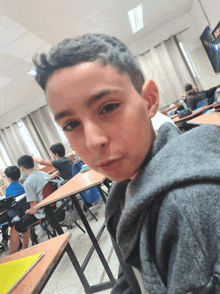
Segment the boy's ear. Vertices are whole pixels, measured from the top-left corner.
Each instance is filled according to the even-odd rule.
[[[157,112],[159,105],[159,92],[157,87],[153,80],[149,79],[148,81],[147,79],[142,87],[141,95],[148,103],[148,111],[150,118],[154,117]]]

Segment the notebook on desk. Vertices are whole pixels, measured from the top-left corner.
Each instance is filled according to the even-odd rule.
[[[39,253],[37,254],[36,254],[19,259],[8,262],[1,264],[0,265],[0,294],[9,294],[33,267],[42,257],[45,253]]]

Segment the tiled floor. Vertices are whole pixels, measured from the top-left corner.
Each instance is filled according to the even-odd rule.
[[[85,293],[80,281],[71,263],[67,254],[65,254],[41,294],[81,294]],[[78,227],[74,226],[71,230],[64,229],[64,231],[69,231],[73,234],[70,243],[79,262],[81,266],[91,246],[91,242],[87,233],[84,234]],[[94,251],[93,255],[89,262],[85,271],[86,277],[91,286],[100,283],[105,282],[109,280],[99,259],[96,252]],[[117,277],[118,267],[118,261],[114,251],[112,245],[109,235],[105,229],[99,241],[100,246],[112,272],[115,278]],[[86,213],[87,218],[96,237],[104,221],[104,213],[105,205],[101,202],[91,208],[93,212],[97,213],[98,223],[93,219],[89,213]],[[40,243],[48,239],[46,235],[38,225],[36,228],[36,232],[39,237]],[[0,254],[0,259],[10,253],[8,249]],[[110,294],[111,289],[97,293],[102,294]],[[84,226],[79,220],[80,225]],[[29,293],[21,293],[25,294]]]

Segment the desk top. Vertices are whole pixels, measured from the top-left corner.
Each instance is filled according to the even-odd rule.
[[[79,173],[58,189],[45,199],[35,206],[35,208],[40,208],[50,204],[56,202],[69,196],[80,192],[98,185],[102,183],[106,178],[105,176],[93,170],[89,170],[89,171],[83,173]]]
[[[175,123],[179,123],[177,122],[183,121],[192,117],[195,115],[199,114],[199,113],[203,112],[203,111],[208,109],[214,107],[215,104],[211,104],[211,105],[206,106],[199,109],[195,111],[192,111],[194,112],[190,115],[182,118],[179,118],[178,116],[172,119],[172,121]]]
[[[56,168],[52,166],[53,167],[49,166],[46,166],[38,170],[41,171],[45,172],[49,174],[56,170]]]
[[[25,257],[42,252],[44,253],[44,255],[14,289],[10,294],[31,293],[35,292],[36,294],[53,269],[56,263],[58,258],[62,253],[71,237],[71,233],[66,233],[59,236],[46,241],[26,249],[15,253],[4,258],[0,259],[0,264]]]
[[[216,113],[207,113],[206,115],[206,113],[193,119],[188,121],[187,123],[190,124],[194,124],[198,125],[205,124],[209,124],[213,125],[218,126],[220,127],[220,113],[218,112],[214,112]]]
[[[59,171],[53,171],[50,175],[51,178],[56,178],[54,177],[59,176]]]
[[[22,201],[26,196],[25,192],[24,194],[20,195],[16,197],[15,196],[15,201],[18,202]],[[1,212],[0,211],[0,216],[12,208],[17,204],[15,203],[13,203],[11,207]],[[4,198],[3,196],[0,200],[0,201],[6,198],[6,195]]]

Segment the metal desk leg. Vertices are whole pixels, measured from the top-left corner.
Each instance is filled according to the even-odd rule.
[[[106,198],[99,184],[97,187],[99,191],[101,197],[104,203],[106,204]]]
[[[81,269],[80,265],[69,243],[68,243],[66,247],[66,250],[69,257],[76,271],[81,282],[84,287],[86,293],[88,294],[92,293],[88,282],[82,270]],[[51,222],[59,235],[63,234],[64,233],[62,228],[57,220],[51,207],[49,205],[45,207],[45,211]]]
[[[114,276],[113,275],[102,252],[98,243],[95,237],[87,220],[81,208],[75,195],[72,195],[71,197],[74,204],[84,225],[89,236],[94,246],[101,261],[108,276],[111,282],[115,282]]]

